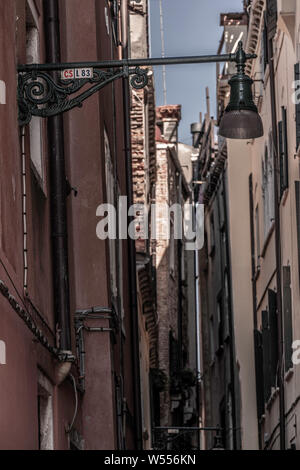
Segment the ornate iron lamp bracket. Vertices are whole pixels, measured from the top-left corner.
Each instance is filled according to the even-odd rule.
[[[245,54],[240,44],[238,51],[234,54],[200,56],[186,57],[129,59],[94,62],[66,63],[52,64],[35,64],[19,65],[18,70],[18,89],[19,125],[27,125],[33,116],[46,117],[51,117],[81,106],[85,100],[115,80],[124,77],[130,77],[130,85],[138,90],[147,86],[149,79],[149,70],[141,67],[160,65],[191,64],[202,63],[228,62],[236,62],[239,70],[243,69],[246,60],[255,58],[256,55]],[[92,77],[66,80],[61,78],[61,73],[64,69],[89,68],[93,70]]]
[[[123,67],[121,68],[104,70],[95,68],[93,71],[93,77],[68,80],[61,80],[59,72],[53,72],[51,75],[45,71],[41,70],[31,70],[23,72],[19,72],[18,81],[18,90],[19,124],[22,126],[28,124],[33,116],[43,117],[44,118],[54,116],[65,112],[77,107],[82,107],[84,101],[107,85],[120,78],[130,76],[130,83],[133,88],[140,89],[148,85],[148,70],[137,67],[131,68]]]

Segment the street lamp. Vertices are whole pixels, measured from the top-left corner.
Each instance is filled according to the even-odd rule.
[[[237,52],[233,54],[215,55],[188,57],[126,59],[96,62],[84,62],[45,64],[30,64],[18,66],[18,90],[19,124],[24,125],[28,124],[33,116],[46,117],[51,117],[81,106],[84,101],[98,91],[115,80],[121,78],[130,78],[131,86],[138,89],[144,88],[149,83],[149,70],[140,67],[161,65],[189,64],[223,62],[237,62],[237,74],[230,80],[231,92],[230,102],[224,113],[220,128],[220,134],[226,137],[245,139],[260,137],[263,133],[263,126],[256,107],[253,101],[251,86],[253,82],[244,72],[246,60],[258,57],[254,54],[246,54],[240,41]]]
[[[231,88],[230,101],[221,120],[219,130],[219,134],[224,137],[235,139],[251,139],[261,137],[263,134],[263,126],[262,121],[256,106],[253,101],[252,88],[253,80],[245,74],[246,55],[242,47],[242,42],[240,42],[236,55],[237,70],[237,74],[233,76],[229,82]]]

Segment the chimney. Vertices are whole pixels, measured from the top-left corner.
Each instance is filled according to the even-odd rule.
[[[167,141],[171,143],[178,143],[178,129],[179,123],[181,119],[181,105],[166,105],[162,106],[156,108],[156,112],[157,124],[161,131],[163,138]]]

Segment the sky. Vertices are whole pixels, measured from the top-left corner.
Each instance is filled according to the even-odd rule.
[[[164,22],[165,52],[165,57],[216,54],[222,34],[223,28],[219,26],[220,22],[220,13],[242,11],[242,0],[162,0]],[[182,104],[182,119],[179,129],[179,139],[186,144],[191,144],[190,124],[199,121],[199,112],[206,113],[205,87],[209,85],[211,102],[211,115],[216,116],[216,64],[196,64],[192,65],[178,65],[166,66],[167,104]],[[161,57],[161,40],[160,27],[159,0],[150,0],[151,46],[151,57]],[[155,67],[156,106],[163,105],[163,92],[162,67]]]

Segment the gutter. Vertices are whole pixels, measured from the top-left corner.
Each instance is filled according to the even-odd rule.
[[[64,143],[63,120],[62,116],[58,115],[48,119],[49,164],[50,174],[51,214],[52,248],[53,274],[53,293],[56,322],[59,333],[59,349],[67,351],[71,351],[70,316],[70,298],[69,291],[68,258],[67,219],[66,199],[67,195],[67,191],[65,168]],[[58,0],[43,0],[45,23],[46,60],[50,63],[57,63],[61,62],[60,51],[60,42],[59,11]]]
[[[134,382],[133,386],[135,430],[136,450],[143,450],[142,427],[142,413],[140,372],[139,349],[138,309],[137,302],[136,256],[135,241],[128,237],[128,250],[129,276],[132,330],[132,359]],[[126,172],[126,176],[128,203],[129,207],[133,205],[132,163],[131,146],[130,102],[129,82],[128,77],[123,77],[123,84],[124,121]],[[123,59],[128,59],[128,0],[122,0],[121,8],[122,22],[122,45]],[[129,219],[128,224],[132,221]]]

